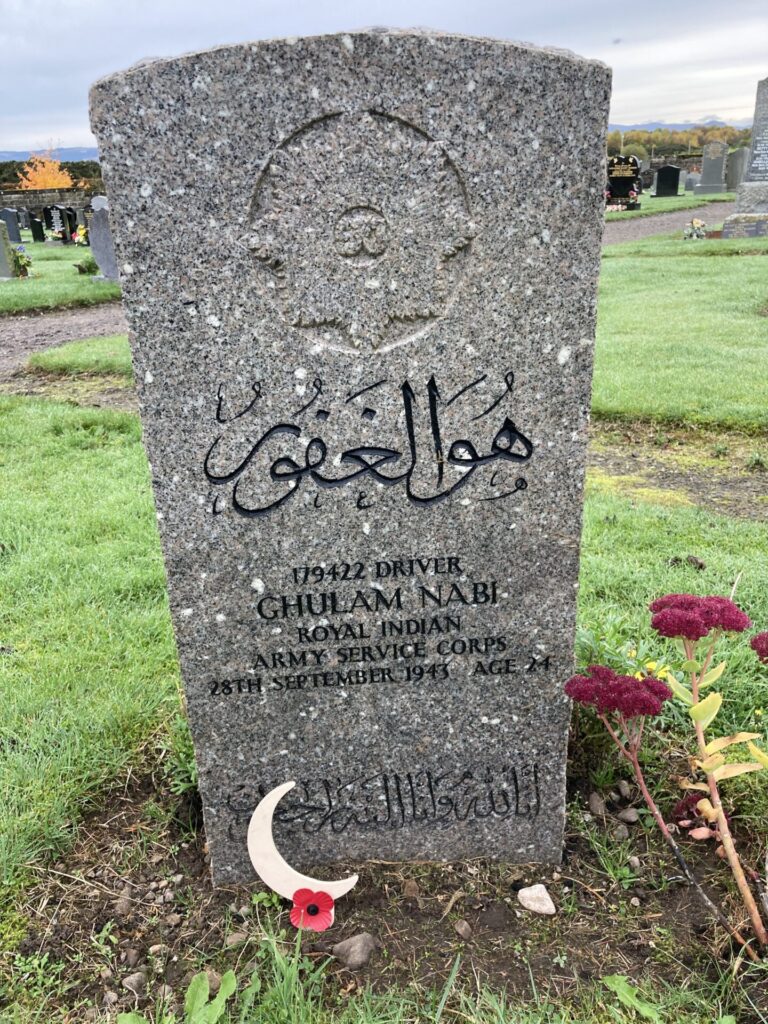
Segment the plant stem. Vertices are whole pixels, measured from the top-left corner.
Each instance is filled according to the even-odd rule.
[[[638,752],[640,743],[641,729],[635,734],[635,741],[629,748],[623,744],[605,715],[599,715],[601,720],[621,753],[632,765],[634,776],[642,795],[687,881],[696,891],[703,903],[716,919],[737,942],[753,962],[759,962],[759,958],[736,927],[730,923],[723,913],[709,897],[698,882],[670,831],[648,789],[638,758]]]
[[[706,773],[712,805],[717,815],[717,823],[721,842],[734,878],[753,926],[756,937],[762,946],[768,945],[768,935],[750,886],[745,876],[741,862],[734,843],[720,797],[716,779],[710,771]],[[700,675],[691,672],[692,693],[695,705],[699,700],[699,684],[712,657],[713,644],[709,651]],[[694,722],[700,758],[703,762],[707,757],[704,730],[700,722]]]

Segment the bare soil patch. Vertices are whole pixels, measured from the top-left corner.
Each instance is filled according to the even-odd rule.
[[[693,971],[714,978],[732,953],[726,936],[713,927],[671,860],[640,825],[632,827],[629,841],[613,840],[618,804],[610,803],[605,821],[588,816],[583,792],[574,796],[562,867],[557,870],[494,864],[484,861],[442,865],[349,864],[313,869],[314,875],[338,877],[353,868],[361,871],[361,884],[338,905],[336,922],[328,932],[304,935],[303,950],[310,957],[324,960],[334,944],[363,930],[375,935],[379,946],[368,966],[357,976],[332,960],[331,997],[341,1000],[358,986],[428,989],[443,985],[458,952],[463,955],[459,983],[486,982],[528,1000],[535,989],[553,999],[569,997],[581,982],[616,972],[680,982]],[[38,879],[25,893],[13,914],[15,937],[0,960],[0,989],[20,1002],[40,1000],[22,981],[29,964],[45,957],[47,975],[59,982],[48,994],[48,1020],[87,1021],[104,1012],[154,1004],[161,986],[169,985],[178,1001],[195,971],[235,969],[244,978],[255,968],[263,923],[293,936],[285,903],[278,909],[271,897],[258,897],[259,884],[213,890],[197,801],[172,795],[160,777],[148,776],[113,793],[101,811],[82,824],[71,853],[51,867],[38,869]],[[738,919],[738,912],[722,887],[723,867],[704,845],[686,844],[703,885]],[[544,881],[558,908],[556,917],[540,918],[522,910],[515,894],[520,887]],[[138,972],[146,979],[146,992],[138,1000],[122,983]],[[768,992],[750,991],[755,1004],[768,1010]],[[462,940],[455,927],[461,919],[472,929]],[[629,855],[640,858],[640,869],[627,868]]]
[[[0,317],[0,377],[22,368],[31,354],[73,340],[127,333],[128,329],[121,302],[111,302],[92,307],[71,309],[52,312],[29,312],[17,315]]]
[[[736,518],[764,520],[768,514],[768,438],[731,431],[649,424],[644,422],[597,421],[592,424],[590,437],[589,468],[596,484],[642,499],[680,505],[689,504]]]

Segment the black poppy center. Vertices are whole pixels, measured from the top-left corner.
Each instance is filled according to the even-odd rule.
[[[310,916],[316,916],[319,912],[319,907],[315,904],[309,904],[306,909],[307,914]]]

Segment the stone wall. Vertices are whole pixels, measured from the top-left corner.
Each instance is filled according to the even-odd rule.
[[[77,208],[82,208],[89,203],[93,193],[82,189],[45,189],[47,190],[0,191],[0,207],[6,208],[19,209],[23,208],[36,209],[48,206],[59,205]]]

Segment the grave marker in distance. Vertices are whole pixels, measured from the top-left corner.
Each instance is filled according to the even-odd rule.
[[[736,213],[725,220],[723,227],[723,238],[768,235],[768,78],[758,81],[750,150],[745,174],[737,193]]]
[[[703,155],[701,175],[701,179],[694,187],[694,194],[717,194],[725,191],[725,168],[728,151],[727,143],[716,141],[706,143],[703,149]]]
[[[554,50],[433,33],[380,30],[242,45],[144,64],[96,83],[91,98],[132,337],[142,413],[216,883],[251,879],[244,832],[259,797],[285,780],[298,781],[275,815],[275,838],[288,860],[306,865],[366,858],[448,860],[480,855],[512,861],[560,861],[569,706],[561,688],[573,669],[574,614],[605,174],[603,158],[610,75],[603,65]],[[552,192],[551,177],[565,173],[566,152],[569,186]]]

